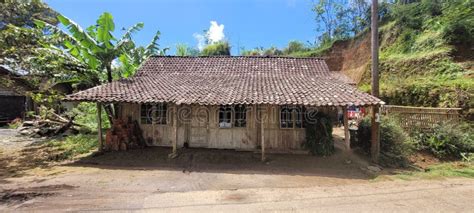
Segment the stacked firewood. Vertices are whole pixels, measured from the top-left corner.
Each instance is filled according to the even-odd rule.
[[[42,116],[34,116],[34,119],[22,122],[22,123],[18,130],[20,134],[25,135],[32,137],[48,137],[60,135],[64,135],[77,134],[82,126],[73,122],[75,117],[67,118],[51,112],[46,115]]]
[[[126,122],[120,119],[115,119],[112,126],[106,133],[106,138],[105,149],[109,151],[113,151],[133,149],[140,148],[144,147],[144,142],[140,128],[137,122],[130,121]]]

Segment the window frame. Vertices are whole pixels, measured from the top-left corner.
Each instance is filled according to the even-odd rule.
[[[226,128],[232,128],[233,126],[233,121],[232,117],[233,117],[232,113],[233,111],[232,106],[220,105],[218,111],[218,127],[221,128],[225,129]],[[221,125],[221,123],[226,123],[223,125]],[[221,116],[221,115],[223,115],[222,119]],[[229,116],[228,118],[226,117]],[[229,122],[226,122],[227,121]]]
[[[144,104],[140,104],[140,124],[147,125],[153,124],[160,125],[167,125],[168,123],[168,105],[165,103],[148,103]],[[152,113],[152,115],[151,116],[148,114]]]
[[[306,127],[305,122],[306,110],[304,106],[291,106],[285,105],[280,107],[279,114],[279,123],[280,129],[302,129]]]
[[[218,128],[226,129],[233,128],[246,128],[247,126],[247,115],[248,109],[247,111],[248,106],[241,104],[243,105],[220,105],[218,109],[217,116],[217,121]],[[231,118],[224,117],[223,119],[224,114],[231,116],[229,117]],[[223,121],[230,121],[223,125],[222,126]]]
[[[234,106],[233,107],[233,112],[234,114],[233,119],[234,117],[233,123],[233,127],[238,128],[246,128],[247,126],[247,106],[245,105],[236,105]]]

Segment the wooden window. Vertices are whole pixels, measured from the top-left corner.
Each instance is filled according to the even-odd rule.
[[[305,127],[304,123],[305,111],[304,107],[298,106],[282,106],[280,110],[280,128],[303,128]]]
[[[142,104],[140,108],[141,108],[140,119],[141,123],[144,124],[151,124],[152,122],[152,110],[153,105],[149,104]]]
[[[157,124],[167,124],[167,105],[165,103],[161,103],[156,105],[155,104],[156,110],[156,120],[155,120]]]
[[[283,128],[293,128],[293,116],[292,107],[289,107],[285,106],[281,108],[280,113],[280,127]]]
[[[219,127],[222,128],[231,128],[232,126],[232,122],[231,124],[232,118],[232,107],[228,106],[220,106],[219,111]]]
[[[234,107],[235,116],[234,122],[234,126],[237,127],[246,127],[246,115],[247,111],[246,106],[242,105],[238,105]]]
[[[151,123],[160,124],[167,124],[167,105],[164,103],[160,103],[158,104],[142,104],[141,107],[140,119],[142,124],[153,124]]]

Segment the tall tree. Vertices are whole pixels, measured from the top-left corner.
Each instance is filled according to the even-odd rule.
[[[92,70],[96,71],[102,79],[108,82],[112,82],[114,74],[113,75],[112,63],[119,60],[122,64],[133,65],[132,67],[136,67],[149,56],[156,54],[165,54],[166,49],[160,49],[158,42],[160,34],[158,30],[149,45],[145,47],[137,47],[131,36],[142,29],[144,25],[143,23],[138,23],[125,30],[125,32],[120,39],[115,38],[113,34],[115,28],[115,24],[113,20],[113,16],[105,11],[97,20],[95,25],[90,26],[85,30],[79,25],[70,19],[62,15],[58,16],[59,21],[64,25],[68,32],[68,34],[59,28],[38,20],[37,24],[40,28],[50,30],[52,36],[62,36],[64,39],[65,54],[68,54],[85,64]],[[50,48],[54,50],[60,50],[60,46],[51,45]],[[130,76],[130,72],[126,70],[126,76]],[[120,78],[125,76],[116,76]]]
[[[315,43],[324,43],[332,41],[336,39],[343,39],[351,37],[362,31],[368,24],[368,10],[369,8],[366,0],[319,0],[313,5],[312,9],[315,13],[316,17],[315,18],[318,25],[318,30],[320,34],[317,39],[320,41]]]
[[[113,34],[115,27],[112,14],[104,12],[97,20],[95,25],[90,26],[84,30],[83,28],[70,19],[62,15],[58,15],[58,19],[61,23],[67,29],[68,33],[57,27],[40,20],[36,21],[37,26],[42,29],[49,31],[50,37],[61,37],[64,42],[60,45],[49,44],[48,48],[54,51],[60,52],[61,54],[68,55],[86,66],[91,70],[93,74],[88,76],[90,79],[99,76],[97,80],[92,83],[97,85],[103,82],[111,82],[114,78],[131,76],[139,65],[149,56],[157,54],[165,54],[166,49],[160,49],[158,42],[160,34],[158,30],[150,44],[145,47],[137,47],[131,36],[142,29],[144,25],[143,23],[138,23],[125,30],[125,32],[120,39],[115,38]],[[111,122],[116,114],[116,110],[113,105],[109,105],[105,108]],[[123,69],[113,69],[112,62],[119,62],[123,65]]]

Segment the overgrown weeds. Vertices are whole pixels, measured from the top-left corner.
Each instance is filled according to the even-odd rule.
[[[425,131],[414,131],[411,136],[416,140],[418,150],[426,150],[430,152],[439,159],[448,160],[463,160],[470,161],[474,152],[474,130],[471,124],[465,123],[459,124],[441,123],[429,132]]]
[[[390,176],[381,176],[377,178],[399,179],[406,180],[429,179],[438,179],[448,177],[455,177],[474,178],[474,164],[470,163],[460,162],[456,162],[452,163],[444,163],[430,166],[423,171],[404,171],[398,174]]]

